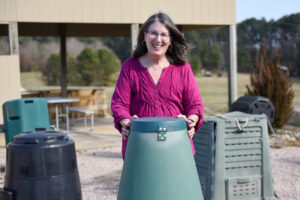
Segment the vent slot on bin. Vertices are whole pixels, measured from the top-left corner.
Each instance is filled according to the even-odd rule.
[[[29,172],[28,167],[27,165],[20,165],[19,168],[19,175],[22,176],[28,176]]]
[[[240,179],[242,178],[234,179],[228,179],[226,182],[226,186],[227,200],[233,200],[252,199],[260,199],[261,197],[261,177],[251,177],[253,178],[248,178]]]

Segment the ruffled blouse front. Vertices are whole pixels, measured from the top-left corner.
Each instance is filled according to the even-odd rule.
[[[114,119],[115,127],[121,132],[121,128],[119,121],[126,118],[131,119],[132,115],[137,115],[139,117],[175,117],[180,114],[188,116],[195,114],[199,116],[199,121],[196,127],[196,131],[199,130],[203,120],[203,105],[198,87],[189,64],[188,63],[179,66],[175,65],[171,65],[163,69],[162,73],[156,85],[155,84],[148,70],[140,64],[138,59],[131,58],[125,61],[122,67],[111,102],[111,107]],[[123,138],[122,154],[125,155],[127,140]],[[192,140],[191,139],[192,150],[194,151]]]

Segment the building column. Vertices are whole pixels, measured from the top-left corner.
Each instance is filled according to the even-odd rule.
[[[60,59],[61,63],[60,72],[61,93],[62,98],[63,97],[67,97],[67,69],[66,52],[66,30],[65,24],[61,24],[59,25],[60,37]]]
[[[9,39],[9,43],[10,55],[19,55],[19,48],[18,31],[18,23],[16,22],[10,22],[8,25]]]
[[[131,24],[131,49],[132,53],[135,48],[137,43],[138,32],[139,30],[139,24],[137,23],[133,23],[135,24]]]
[[[230,67],[228,73],[228,84],[229,88],[228,92],[229,98],[228,105],[229,103],[229,110],[231,106],[231,105],[237,98],[237,49],[236,30],[236,25],[231,25],[229,26],[230,52]]]
[[[20,66],[19,53],[18,30],[18,22],[8,22],[5,28],[8,34],[9,42],[9,49],[10,55],[0,55],[0,89],[1,93],[0,98],[0,129],[3,129],[4,120],[2,115],[3,111],[2,105],[6,102],[10,100],[19,99],[21,98],[21,93],[20,89],[21,89]]]

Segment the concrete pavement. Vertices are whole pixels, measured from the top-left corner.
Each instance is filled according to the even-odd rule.
[[[95,126],[93,131],[76,131],[76,129],[81,129],[82,127],[83,126],[78,123],[79,127],[72,127],[73,131],[72,129],[68,134],[70,138],[74,140],[76,148],[77,151],[81,151],[89,149],[105,148],[116,147],[120,146],[120,152],[121,150],[121,146],[122,138],[118,131],[114,128],[113,122],[113,118],[98,118],[96,119],[95,120]]]
[[[90,149],[107,148],[116,147],[120,147],[120,153],[121,151],[121,146],[122,138],[118,131],[114,128],[113,123],[113,118],[95,118],[95,126],[93,131],[76,131],[83,128],[83,120],[78,118],[75,122],[75,126],[72,126],[70,131],[67,135],[75,142],[75,146],[76,150],[80,152]],[[0,135],[0,161],[5,157],[5,136],[3,132]]]
[[[121,156],[121,143],[122,138],[118,131],[114,128],[113,123],[113,118],[95,118],[95,126],[93,131],[75,131],[83,128],[83,120],[79,119],[75,121],[75,126],[71,127],[73,129],[67,134],[75,143],[76,151],[80,153],[85,151],[89,149],[101,149],[115,147],[119,147],[120,151],[120,158]],[[4,169],[6,157],[5,136],[4,132],[0,132],[0,188],[3,187],[4,181],[3,177],[4,175]],[[61,127],[63,127],[63,123],[62,125]]]

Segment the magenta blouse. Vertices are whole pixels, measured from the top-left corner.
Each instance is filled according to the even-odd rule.
[[[121,132],[121,128],[119,121],[125,118],[131,119],[132,115],[137,115],[139,117],[175,117],[180,114],[188,116],[195,114],[199,116],[199,121],[195,128],[197,132],[199,130],[203,120],[203,105],[197,84],[190,66],[188,63],[181,65],[171,65],[163,69],[161,76],[157,84],[155,84],[150,74],[146,68],[141,65],[138,59],[130,58],[123,63],[122,67],[111,102],[111,109],[113,114],[115,127]],[[122,145],[122,154],[125,155],[127,140],[123,138]],[[192,139],[190,140],[193,153],[195,152]]]

